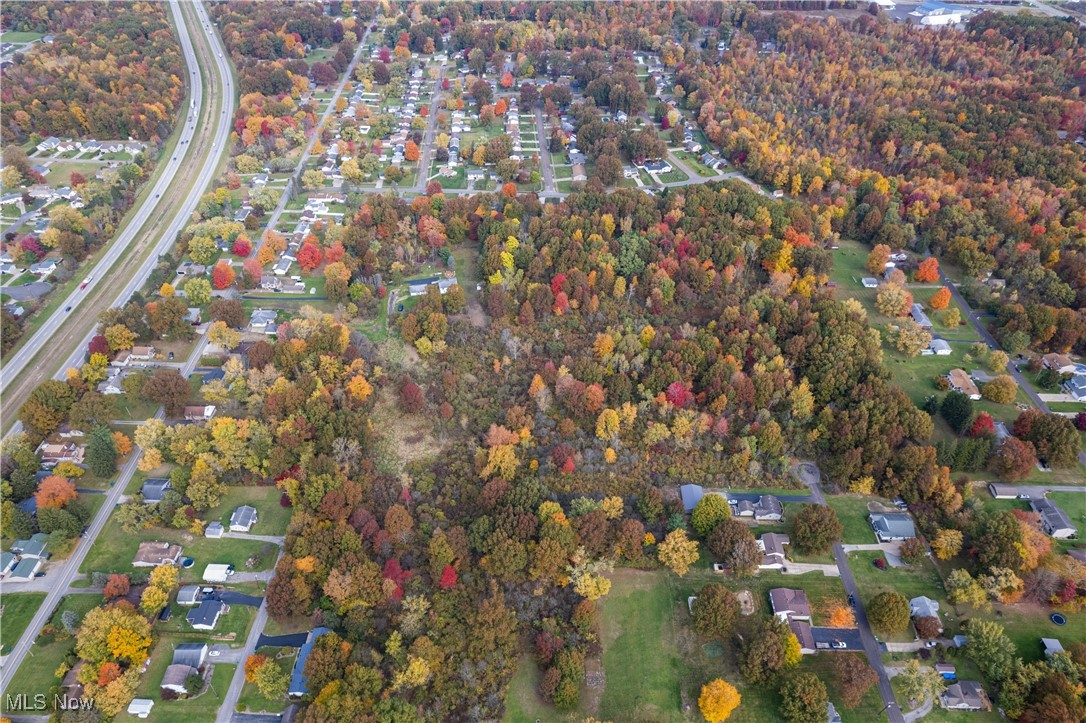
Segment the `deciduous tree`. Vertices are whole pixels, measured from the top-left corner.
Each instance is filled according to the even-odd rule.
[[[705,684],[702,688],[698,700],[699,710],[709,723],[719,723],[727,719],[731,714],[741,703],[741,697],[735,687],[719,678]]]

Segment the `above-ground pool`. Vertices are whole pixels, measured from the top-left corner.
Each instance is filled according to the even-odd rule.
[[[1053,613],[1050,618],[1052,622],[1059,626],[1066,625],[1066,619],[1064,615],[1057,613]]]

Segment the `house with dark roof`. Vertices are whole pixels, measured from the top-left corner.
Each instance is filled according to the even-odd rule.
[[[799,641],[801,654],[806,655],[816,654],[817,650],[817,645],[813,633],[811,625],[807,621],[799,620],[789,620],[788,625],[790,629]]]
[[[1077,530],[1066,513],[1057,505],[1048,499],[1043,498],[1030,501],[1031,510],[1040,516],[1041,526],[1048,535],[1057,539],[1068,539],[1077,536]]]
[[[987,710],[991,709],[991,704],[981,684],[975,681],[960,681],[947,687],[939,696],[939,702],[942,707],[948,710],[971,711]]]
[[[765,556],[759,565],[759,569],[780,569],[787,561],[785,546],[790,544],[790,539],[788,535],[779,533],[766,533],[757,541]]]
[[[880,542],[901,541],[915,537],[915,527],[908,515],[900,513],[889,513],[885,514],[871,514],[869,518],[871,526]]]
[[[221,522],[217,520],[209,523],[205,529],[204,534],[206,538],[218,539],[223,537],[225,530]]]
[[[34,534],[28,539],[18,540],[14,541],[9,551],[24,558],[48,559],[50,554],[47,550],[49,535],[45,533],[40,532]]]
[[[729,497],[728,501],[733,509],[733,514],[737,517],[753,518],[757,521],[781,521],[783,514],[783,507],[780,501],[773,495],[760,495],[756,500],[734,497]]]
[[[4,577],[16,567],[17,563],[17,557],[13,553],[7,552],[0,552],[0,578]]]
[[[304,673],[305,664],[317,639],[322,635],[332,631],[325,627],[316,627],[309,634],[305,643],[301,646],[293,667],[288,692],[288,696],[295,699],[303,697],[309,693],[308,686],[308,681]]]
[[[209,648],[207,643],[191,642],[178,644],[174,651],[172,662],[175,665],[186,665],[193,668],[199,669],[204,663],[208,654]]]
[[[774,588],[769,591],[769,595],[772,609],[775,615],[783,621],[789,621],[793,619],[804,619],[809,621],[811,616],[810,608],[805,591],[796,589],[784,588]]]
[[[224,614],[229,610],[229,606],[218,600],[203,600],[195,607],[190,610],[186,617],[187,620],[194,629],[210,631],[215,629],[220,618]]]
[[[14,569],[5,576],[4,581],[8,583],[26,582],[34,578],[43,564],[43,560],[38,558],[23,558],[15,565]]]
[[[141,488],[141,493],[145,503],[150,504],[161,502],[166,492],[172,489],[172,482],[167,478],[150,478],[146,480]]]

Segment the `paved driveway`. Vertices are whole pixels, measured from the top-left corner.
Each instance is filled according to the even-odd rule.
[[[293,647],[300,648],[306,641],[310,632],[303,632],[301,633],[273,636],[261,634],[256,646],[258,648],[267,646],[276,647]]]
[[[0,287],[0,293],[8,296],[15,301],[26,301],[33,300],[45,295],[52,289],[52,285],[47,282],[40,281],[18,286],[6,286]]]
[[[823,643],[830,645],[830,651],[838,650],[846,652],[851,651],[864,651],[863,642],[859,630],[854,628],[811,627],[811,631],[816,644]],[[835,643],[843,643],[848,647],[838,648],[833,647]]]

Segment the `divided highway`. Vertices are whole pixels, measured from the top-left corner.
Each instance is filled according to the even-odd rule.
[[[85,289],[76,289],[41,327],[0,369],[0,381],[7,409],[15,410],[38,383],[49,377],[64,379],[67,368],[81,364],[86,346],[93,336],[98,314],[106,308],[123,305],[146,280],[161,255],[169,251],[182,228],[188,223],[201,195],[214,178],[230,131],[235,93],[235,83],[226,53],[202,4],[169,2],[189,71],[192,101],[184,118],[180,142],[162,174],[123,232],[111,241],[106,254],[88,275],[92,278]],[[209,38],[204,64],[215,63],[218,77],[206,77],[199,65],[190,32],[194,31]],[[154,241],[154,247],[140,266],[133,268],[141,254],[132,248],[134,240],[137,247]],[[168,226],[162,228],[171,208],[177,209]],[[114,268],[116,262],[130,252],[133,258]],[[103,285],[98,299],[89,298],[98,285]],[[195,165],[203,162],[198,175],[191,181]],[[45,355],[38,365],[32,364],[38,355]],[[213,91],[205,98],[204,83]],[[10,432],[22,431],[17,421]],[[217,103],[219,112],[211,117]],[[61,359],[59,368],[52,366]]]
[[[146,279],[160,255],[170,248],[178,232],[189,218],[201,194],[213,178],[229,132],[234,100],[234,81],[224,49],[202,4],[170,1],[170,7],[189,69],[196,109],[201,110],[205,102],[214,102],[215,96],[205,99],[202,88],[205,73],[215,64],[219,78],[207,78],[209,86],[220,89],[221,117],[208,118],[203,125],[216,130],[195,185],[185,190],[186,196],[169,226],[162,234],[152,254],[137,269],[117,269],[112,272],[108,287],[118,289],[115,304],[123,304]],[[108,492],[107,498],[88,528],[85,538],[80,539],[70,558],[62,566],[52,570],[54,585],[22,635],[5,658],[0,673],[0,691],[12,693],[8,688],[12,677],[30,650],[38,633],[52,615],[97,536],[101,531],[131,478],[141,452],[136,448],[122,470],[119,480]],[[80,363],[86,344],[94,333],[93,325],[86,335],[78,334],[81,343],[66,358],[56,377],[62,379],[66,368]],[[203,344],[198,344],[186,362],[185,371],[191,372],[202,352]],[[186,132],[195,131],[197,124],[194,116],[185,118]],[[194,48],[193,33],[200,37],[200,48]],[[3,386],[7,391],[7,378],[5,374]],[[50,359],[62,357],[60,351]],[[197,54],[205,67],[199,65]]]

